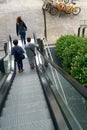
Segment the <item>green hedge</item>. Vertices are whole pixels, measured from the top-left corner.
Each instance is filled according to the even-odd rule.
[[[71,35],[64,35],[66,36],[61,36],[58,40],[57,38],[56,45],[56,52],[57,54],[61,59],[63,69],[69,73],[70,74],[84,86],[87,87],[87,38],[78,37],[74,35],[75,36]]]

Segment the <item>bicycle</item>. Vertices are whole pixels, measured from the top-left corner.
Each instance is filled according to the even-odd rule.
[[[64,2],[65,4],[69,3],[69,0],[58,0],[58,2]]]
[[[42,9],[46,9],[44,10],[50,12],[50,10],[52,6],[53,1],[51,0],[45,0],[43,5],[42,8]]]
[[[46,9],[44,10],[50,12],[52,6],[54,6],[58,5],[59,1],[60,2],[68,3],[70,1],[68,0],[44,0],[44,5],[43,3],[42,9]]]
[[[64,2],[60,2],[57,6],[52,6],[50,12],[51,15],[56,15],[59,11],[61,14],[62,11],[68,14],[73,13],[71,14],[76,15],[80,13],[81,12],[81,8],[80,7],[73,4],[74,3],[65,4]]]
[[[69,3],[69,0],[49,0],[50,1],[50,2],[55,1],[60,2]],[[43,0],[44,3],[48,1],[48,0],[47,0]]]

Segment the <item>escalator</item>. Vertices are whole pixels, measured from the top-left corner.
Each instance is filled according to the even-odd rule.
[[[7,74],[6,72],[7,77],[3,82],[3,84],[0,90],[0,98],[2,94],[3,99],[0,106],[1,115],[0,120],[0,130],[56,130],[54,129],[59,130],[68,130],[68,128],[58,107],[54,101],[55,101],[54,96],[51,95],[53,94],[49,92],[49,88],[48,91],[48,100],[47,98],[44,90],[43,87],[50,86],[45,82],[47,82],[43,76],[41,75],[43,74],[40,75],[39,71],[42,71],[41,66],[42,65],[38,66],[38,56],[36,56],[36,68],[33,70],[31,70],[29,65],[27,57],[24,60],[24,72],[22,73],[18,73],[16,67],[13,56],[10,55],[11,50],[12,42],[10,38],[9,44],[10,44],[8,48],[10,48],[7,54],[10,56],[6,56],[8,57],[8,63],[6,68],[5,66],[5,70],[7,70]],[[54,111],[53,109],[49,103],[49,98],[52,103],[53,103],[55,108],[55,110]],[[58,112],[58,117],[56,118],[55,114],[55,111]],[[59,126],[58,123],[58,122],[61,122]],[[42,81],[41,79],[42,77]],[[56,109],[57,107],[57,111]]]
[[[56,55],[55,50],[55,46],[49,46],[45,39],[42,40],[44,41],[42,41],[45,47],[46,52],[45,55],[46,53],[45,59],[47,63],[48,61],[48,67],[46,68],[43,66],[45,73],[46,76],[48,80],[49,81],[51,82],[51,86],[50,86],[52,91],[63,115],[65,120],[68,125],[68,128],[71,130],[86,130],[87,128],[87,88],[85,88],[77,81],[71,76],[67,73],[61,68],[61,64],[60,60]],[[44,61],[43,59],[43,63],[44,65]],[[42,55],[41,58],[42,60]]]
[[[29,68],[29,64],[27,59],[25,59],[24,63],[24,67],[25,69],[23,73],[17,73],[15,77],[12,85],[4,107],[3,110],[0,121],[0,126],[1,126],[0,130],[13,130],[17,129],[18,130],[38,130],[46,130],[44,129],[50,130],[54,130],[54,128],[51,117],[50,116],[43,92],[38,76],[36,72],[36,70],[32,70]]]
[[[8,86],[9,91],[8,92],[6,98],[4,99],[5,101],[3,108],[1,112],[0,123],[0,130],[87,130],[87,89],[82,87],[81,85],[61,68],[60,60],[58,58],[58,63],[53,61],[57,60],[57,58],[54,53],[55,47],[50,48],[45,42],[44,47],[45,52],[43,54],[40,50],[36,49],[36,55],[35,59],[36,63],[36,66],[34,70],[31,70],[27,59],[28,58],[24,59],[24,72],[19,74],[15,68],[15,66],[13,70],[14,62],[10,62],[11,65],[12,66],[5,70],[10,70],[10,71],[12,75],[11,76],[7,75],[7,80],[5,80],[5,85],[2,85],[1,89],[0,90],[0,99],[7,87]],[[34,36],[34,40],[35,44],[38,44],[39,39],[37,39],[35,33]],[[7,60],[9,61],[13,61],[13,58],[9,56],[11,58]],[[42,41],[40,40],[39,44]],[[53,53],[53,58],[52,56]]]

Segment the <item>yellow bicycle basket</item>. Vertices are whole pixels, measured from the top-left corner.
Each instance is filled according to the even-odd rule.
[[[64,10],[68,13],[71,13],[72,11],[73,6],[69,4],[66,4],[66,10]]]
[[[63,10],[64,6],[64,2],[60,2],[62,3],[58,3],[58,10],[61,11]]]

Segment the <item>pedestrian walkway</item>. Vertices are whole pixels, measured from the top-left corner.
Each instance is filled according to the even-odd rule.
[[[11,35],[13,39],[15,38],[19,38],[16,35],[15,23],[16,21],[17,16],[21,15],[23,19],[27,25],[28,29],[27,34],[27,36],[33,37],[32,35],[34,31],[37,35],[37,37],[43,37],[44,35],[44,19],[42,9],[43,1],[41,0],[33,0],[33,3],[32,0],[26,0],[26,2],[23,0],[7,0],[9,1],[3,4],[0,4],[0,39],[2,38],[6,39],[4,40],[6,41],[9,34]],[[51,16],[47,11],[46,13],[46,17],[47,35],[47,39],[49,44],[55,44],[57,38],[58,38],[62,35],[69,34],[73,34],[77,35],[78,28],[80,24],[80,20],[83,20],[87,18],[87,1],[85,0],[76,0],[76,5],[80,5],[81,7],[81,12],[80,14],[75,16],[71,14],[65,15],[67,14],[63,14],[60,18],[57,14],[57,16]]]

